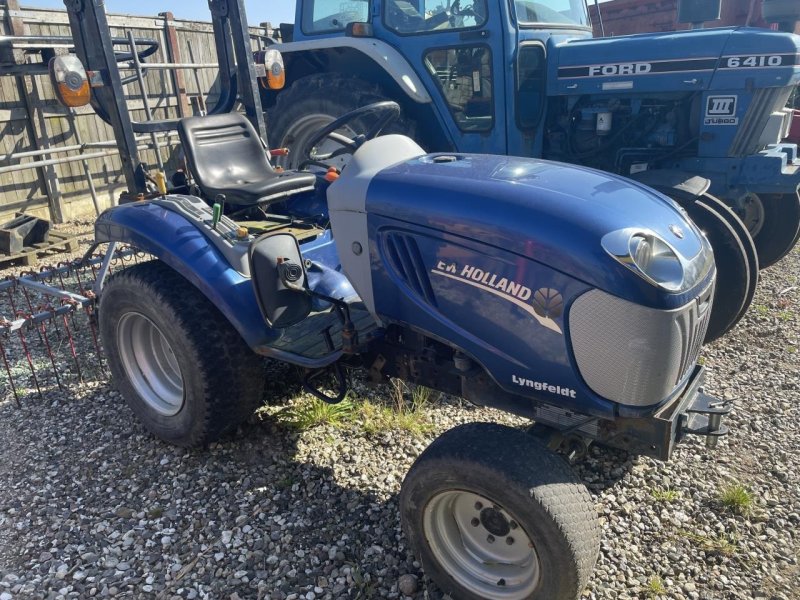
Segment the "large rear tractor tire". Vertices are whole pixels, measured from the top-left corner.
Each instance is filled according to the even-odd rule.
[[[262,398],[265,374],[263,359],[253,352],[226,319],[194,286],[164,263],[153,261],[128,268],[112,276],[102,291],[99,314],[100,334],[115,384],[133,411],[151,433],[169,443],[186,447],[203,446],[233,429],[251,414]]]
[[[747,194],[742,200],[737,212],[753,237],[758,254],[761,269],[772,266],[788,254],[797,242],[800,232],[800,196],[787,194]]]
[[[318,74],[297,79],[289,88],[278,95],[276,105],[267,113],[270,147],[288,147],[291,153],[286,157],[279,157],[277,163],[284,168],[297,168],[303,160],[302,150],[317,132],[344,114],[373,103],[391,100],[377,85],[370,84],[360,79],[339,74]],[[413,138],[415,133],[414,123],[402,118],[389,126],[384,133],[401,133]],[[356,122],[338,133],[353,139],[369,130],[371,122]],[[345,166],[351,155],[343,155],[327,162],[339,169]],[[334,150],[338,147],[335,142],[327,140],[318,147],[319,154]]]
[[[753,275],[750,269],[750,262],[742,238],[721,213],[702,198],[691,202],[681,203],[691,218],[707,236],[714,252],[717,271],[717,280],[711,317],[704,342],[709,343],[721,337],[736,325],[746,312],[754,292]]]
[[[581,595],[598,557],[601,531],[591,497],[564,460],[526,433],[508,427],[486,423],[474,423],[457,427],[443,434],[421,454],[405,478],[400,495],[400,510],[404,531],[427,576],[452,597],[467,600],[574,600]]]

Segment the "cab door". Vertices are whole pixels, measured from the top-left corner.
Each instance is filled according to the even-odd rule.
[[[377,35],[403,54],[423,81],[433,99],[440,127],[446,131],[456,151],[506,154],[508,149],[506,135],[506,88],[507,64],[504,51],[504,39],[507,35],[501,13],[502,0],[375,0],[380,2],[380,23],[373,21]]]

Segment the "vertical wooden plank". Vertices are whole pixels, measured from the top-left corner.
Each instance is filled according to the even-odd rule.
[[[178,63],[182,62],[181,54],[175,24],[173,12],[166,12],[159,15],[164,17],[165,27],[164,32],[166,40],[166,51],[169,62]],[[172,76],[175,93],[178,100],[178,104],[177,108],[179,117],[184,118],[190,115],[186,90],[184,71],[180,69],[173,69]]]

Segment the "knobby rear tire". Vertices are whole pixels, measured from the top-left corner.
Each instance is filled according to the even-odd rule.
[[[164,263],[153,261],[133,266],[111,276],[105,286],[100,298],[99,319],[100,334],[115,385],[133,411],[151,433],[168,443],[185,447],[202,446],[214,441],[233,429],[249,416],[261,401],[264,388],[265,372],[263,359],[252,352],[236,330],[196,287]],[[159,392],[165,385],[174,393],[164,395],[168,400],[177,398],[177,402],[159,402]],[[164,386],[158,385],[159,379],[163,380]]]

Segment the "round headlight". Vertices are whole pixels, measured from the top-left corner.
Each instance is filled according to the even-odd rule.
[[[628,229],[614,232],[604,237],[602,243],[606,251],[621,263],[652,284],[671,292],[679,292],[683,290],[686,284],[686,272],[684,266],[684,262],[673,248],[654,232]]]

